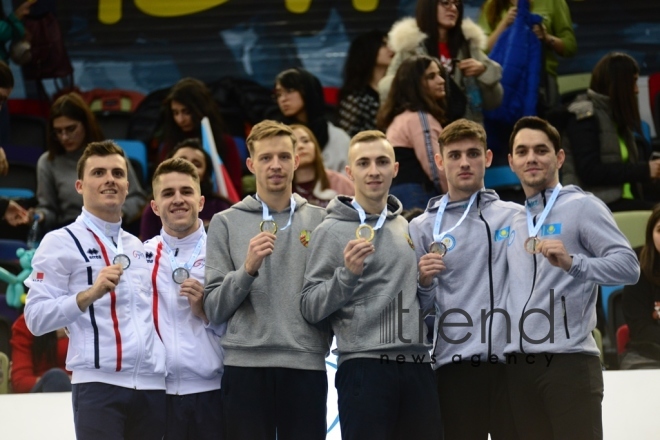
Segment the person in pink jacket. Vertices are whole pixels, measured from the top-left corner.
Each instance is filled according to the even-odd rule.
[[[438,138],[446,119],[445,81],[446,73],[439,60],[426,55],[417,55],[408,58],[402,62],[392,82],[388,95],[377,116],[377,124],[381,130],[386,130],[387,139],[394,147],[396,161],[399,163],[399,171],[389,192],[400,200],[405,210],[416,208],[425,209],[429,199],[447,191],[447,185],[445,175],[434,166],[434,158],[439,152]]]

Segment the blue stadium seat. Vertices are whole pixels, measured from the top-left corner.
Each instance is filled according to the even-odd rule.
[[[113,141],[123,149],[134,167],[136,163],[139,165],[140,169],[134,169],[143,184],[146,184],[148,170],[147,149],[143,142],[134,140],[115,140]]]
[[[485,187],[489,189],[510,188],[520,188],[521,186],[519,179],[509,166],[494,166],[486,169],[485,178]]]

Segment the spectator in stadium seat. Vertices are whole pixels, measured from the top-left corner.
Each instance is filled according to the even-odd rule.
[[[288,124],[301,124],[310,128],[318,141],[323,153],[323,162],[328,169],[344,173],[347,161],[350,138],[347,133],[330,122],[326,116],[326,110],[322,86],[318,78],[302,68],[284,70],[276,77],[275,94],[276,100],[282,114],[281,122]]]
[[[493,109],[500,105],[504,91],[500,84],[501,66],[487,57],[483,50],[486,38],[479,26],[464,16],[464,6],[462,0],[417,0],[416,17],[407,17],[395,23],[388,34],[390,47],[396,52],[385,77],[378,84],[381,100],[386,97],[392,80],[403,60],[415,55],[426,54],[439,59],[453,82],[458,87],[454,88],[447,84],[448,96],[448,122],[463,118],[481,123],[483,119],[482,109]],[[462,106],[456,106],[457,99],[452,99],[451,92],[456,96],[462,92],[467,103]]]
[[[389,192],[400,200],[404,209],[425,208],[429,199],[447,191],[446,177],[435,167],[434,156],[439,153],[438,138],[446,121],[445,80],[445,70],[439,60],[426,55],[412,56],[403,61],[391,83],[388,97],[381,107],[377,117],[377,122],[380,129],[386,132],[387,139],[393,145],[396,159],[399,164],[399,170]]]
[[[660,204],[653,211],[647,223],[645,244],[640,255],[640,262],[641,274],[637,284],[625,286],[623,294],[623,313],[630,332],[630,339],[620,363],[620,369],[645,369],[660,368],[660,224]]]
[[[74,189],[77,178],[77,164],[85,148],[90,142],[101,141],[104,137],[92,112],[80,96],[74,92],[59,97],[51,107],[48,125],[47,152],[40,157],[37,164],[37,195],[38,203],[36,211],[43,226],[42,233],[67,225],[77,219],[83,205],[82,196]],[[122,217],[125,224],[133,221],[139,217],[146,202],[146,197],[135,172],[129,161],[128,169],[129,193],[123,206]]]
[[[546,76],[541,78],[541,86],[545,89],[542,98],[542,111],[554,107],[560,103],[560,98],[557,80],[558,55],[565,58],[573,57],[578,50],[569,8],[565,0],[530,0],[531,12],[543,16],[543,23],[534,26],[533,31],[542,43],[545,49],[545,58],[544,63]],[[479,19],[479,24],[488,36],[487,45],[489,52],[493,48],[500,35],[514,22],[517,10],[517,0],[487,0],[484,4]]]
[[[568,155],[563,170],[562,180],[564,184],[575,183],[603,200],[612,211],[641,210],[652,209],[659,194],[652,180],[660,178],[660,159],[649,160],[648,153],[635,141],[633,132],[640,130],[641,121],[637,97],[638,91],[637,83],[639,68],[636,61],[626,53],[611,52],[603,57],[594,68],[589,89],[586,94],[578,96],[567,108],[571,114],[564,138],[564,149]]]
[[[218,153],[225,166],[239,197],[242,193],[242,164],[237,147],[232,137],[227,134],[218,104],[214,100],[208,87],[198,79],[188,77],[182,79],[173,86],[164,103],[164,123],[159,140],[158,152],[155,158],[156,165],[168,157],[172,149],[180,142],[189,138],[201,138],[201,122],[204,117],[208,117]]]
[[[71,391],[71,382],[69,373],[65,369],[65,364],[69,341],[64,329],[61,329],[36,337],[27,329],[24,316],[20,315],[13,325],[11,338],[12,354],[11,379],[13,393],[21,393],[60,392]]]
[[[312,205],[326,207],[332,198],[339,194],[353,196],[354,192],[354,185],[347,176],[338,172],[325,168],[320,147],[310,128],[297,124],[290,125],[297,139],[296,152],[300,159],[299,165],[294,174],[293,191],[303,197]]]
[[[376,117],[380,104],[380,99],[377,91],[378,83],[385,74],[394,54],[387,44],[387,34],[379,30],[373,30],[360,35],[353,40],[349,49],[344,67],[344,82],[339,94],[339,126],[347,132],[351,137],[361,131],[376,129]]]

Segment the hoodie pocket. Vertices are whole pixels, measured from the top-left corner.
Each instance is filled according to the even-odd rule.
[[[568,318],[566,304],[565,296],[561,296],[562,311],[564,327],[567,340],[568,339],[570,339],[570,336],[568,322]]]

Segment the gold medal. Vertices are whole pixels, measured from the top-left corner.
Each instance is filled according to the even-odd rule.
[[[375,231],[374,230],[370,225],[366,224],[361,224],[356,230],[356,234],[355,234],[357,239],[364,239],[370,243],[373,239],[375,235]]]
[[[525,240],[524,245],[525,250],[529,253],[531,254],[535,254],[539,253],[538,247],[540,243],[540,239],[537,237],[529,237],[529,238]]]
[[[265,220],[260,223],[260,228],[261,232],[270,232],[268,233],[276,234],[278,230],[277,224],[275,221],[271,220]]]
[[[444,243],[440,242],[440,243],[433,241],[429,247],[429,253],[433,253],[438,254],[441,256],[445,255],[447,251],[447,247]]]

